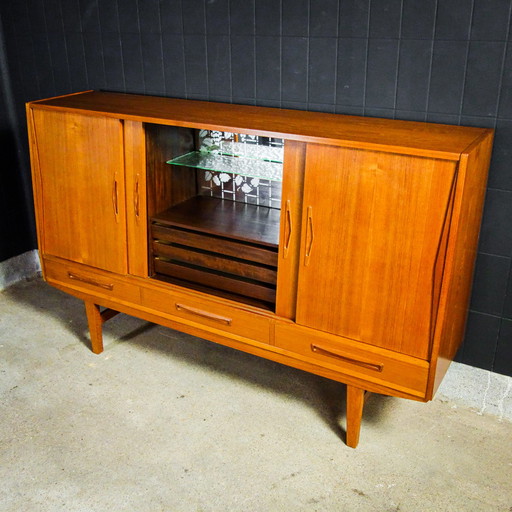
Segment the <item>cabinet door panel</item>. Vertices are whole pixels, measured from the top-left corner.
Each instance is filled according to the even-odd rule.
[[[456,169],[454,162],[426,158],[316,145],[309,145],[307,150],[301,256],[298,291],[297,323],[321,330],[422,358],[428,357],[440,290]]]
[[[34,109],[34,121],[42,199],[42,249],[44,253],[119,273],[126,273],[126,226],[122,121],[110,118]]]

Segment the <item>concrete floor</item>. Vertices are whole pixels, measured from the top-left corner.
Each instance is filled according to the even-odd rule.
[[[438,400],[425,404],[373,395],[366,404],[359,449],[353,450],[343,445],[344,386],[330,381],[119,314],[105,326],[105,352],[97,357],[89,351],[83,303],[36,280],[9,288],[0,295],[0,511],[5,512],[36,511],[97,512],[302,511],[381,512],[512,511],[512,423]]]

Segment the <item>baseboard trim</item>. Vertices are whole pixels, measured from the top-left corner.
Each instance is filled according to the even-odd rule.
[[[502,375],[485,370],[454,362],[453,361],[437,392],[435,399],[437,400],[453,402],[454,406],[470,407],[478,414],[488,414],[496,416],[501,420],[505,419],[512,421],[512,377]]]
[[[0,291],[21,281],[33,278],[39,275],[41,271],[39,256],[37,250],[32,250],[4,261],[0,263]]]

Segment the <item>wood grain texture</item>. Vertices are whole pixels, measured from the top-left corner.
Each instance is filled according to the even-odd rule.
[[[127,220],[128,256],[129,273],[142,277],[148,277],[148,248],[146,171],[145,133],[141,122],[125,121],[124,126],[124,139],[126,190]]]
[[[299,324],[425,359],[429,356],[433,314],[434,292],[439,289],[434,279],[442,277],[435,270],[438,251],[456,168],[453,162],[325,146],[310,145],[307,152],[303,222],[303,234],[296,320]]]
[[[479,134],[479,128],[450,126],[419,122],[376,119],[280,109],[145,96],[130,94],[98,92],[86,92],[71,96],[38,101],[38,106],[62,109],[74,109],[87,113],[99,112],[118,118],[180,126],[255,134],[308,142],[320,142],[329,144],[451,159],[458,160],[460,154]]]
[[[352,448],[356,448],[359,442],[362,416],[363,412],[365,391],[363,389],[355,387],[356,386],[347,385],[347,395],[346,418],[346,445]]]
[[[280,214],[279,210],[255,205],[223,200],[218,198],[203,196],[196,196],[152,217],[152,222],[163,225],[174,226],[197,231],[208,234],[226,237],[238,241],[243,241],[266,246],[273,249],[277,249],[279,238],[279,230]]]
[[[43,220],[38,234],[43,238],[42,246],[45,253],[123,274],[127,272],[125,190],[122,122],[111,118],[34,109],[34,133],[36,141],[39,176],[35,185],[41,188],[35,193],[41,197],[39,216]]]
[[[295,316],[297,297],[298,273],[301,233],[301,216],[303,200],[303,187],[306,149],[306,144],[292,141],[285,141],[284,158],[280,236],[278,274],[276,305],[276,314],[294,321]]]
[[[430,378],[427,398],[432,398],[463,340],[465,331],[478,244],[478,238],[484,204],[489,164],[491,156],[493,137],[492,132],[487,132],[461,157],[459,168],[459,182],[454,203],[452,226],[446,251],[446,266],[440,302],[437,328],[435,334]]]

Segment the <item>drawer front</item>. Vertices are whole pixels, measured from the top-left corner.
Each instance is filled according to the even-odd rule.
[[[206,330],[212,329],[223,331],[227,334],[233,334],[258,341],[268,343],[270,338],[270,319],[260,314],[241,310],[230,306],[206,299],[193,297],[187,294],[180,294],[179,292],[158,290],[144,287],[141,291],[142,295],[142,304],[147,307],[170,316],[175,320],[195,325]]]
[[[100,296],[112,297],[116,299],[138,304],[140,300],[140,292],[138,287],[126,282],[121,278],[117,278],[106,272],[93,269],[71,262],[61,261],[45,258],[44,262],[45,274],[46,280],[51,284],[60,284],[69,288]]]
[[[425,397],[429,365],[426,361],[375,347],[362,343],[294,325],[277,323],[275,329],[275,345],[293,353],[303,360],[333,370],[383,386],[399,390],[421,398]]]

